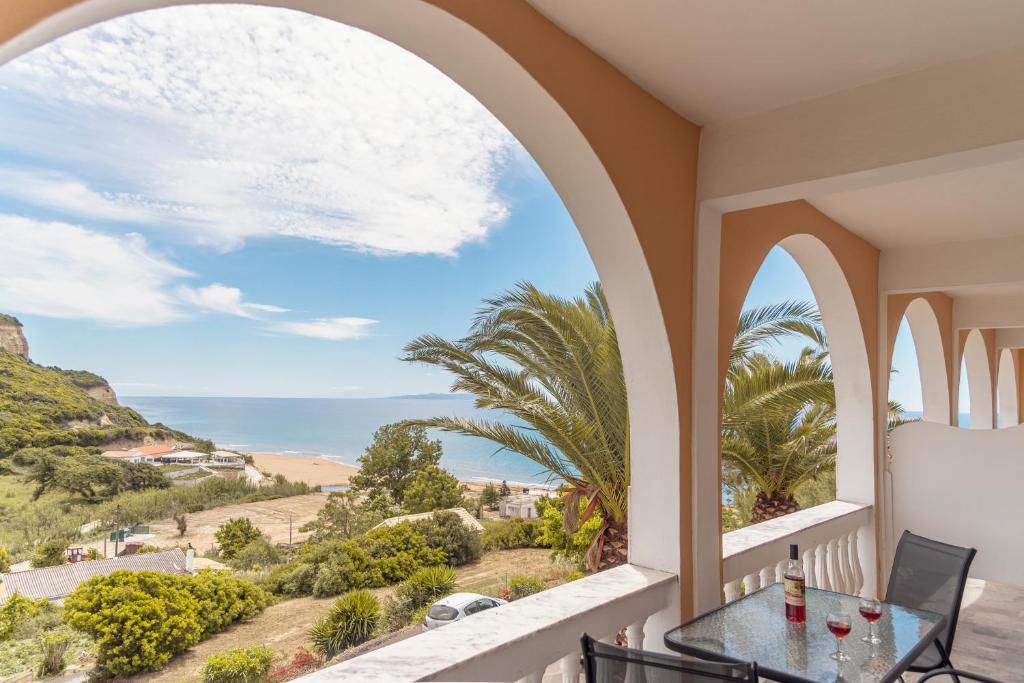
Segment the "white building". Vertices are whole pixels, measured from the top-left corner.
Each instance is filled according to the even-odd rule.
[[[543,497],[538,494],[515,494],[505,497],[500,500],[498,505],[499,513],[502,518],[517,517],[524,519],[534,519],[538,517],[538,513],[536,507],[536,503]]]

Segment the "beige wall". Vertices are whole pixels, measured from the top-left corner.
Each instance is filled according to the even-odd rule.
[[[613,183],[633,225],[657,292],[671,353],[678,407],[681,503],[679,507],[681,608],[684,618],[692,613],[692,512],[688,497],[691,489],[690,442],[690,397],[693,235],[695,210],[695,190],[699,128],[670,110],[568,34],[564,33],[524,1],[482,2],[478,0],[430,0],[432,4],[475,28],[519,63],[564,110],[585,137]],[[78,4],[75,0],[38,0],[16,3],[0,17],[0,45],[7,42],[59,10]],[[122,1],[117,5],[127,11],[136,5]],[[138,7],[155,4],[139,2]]]

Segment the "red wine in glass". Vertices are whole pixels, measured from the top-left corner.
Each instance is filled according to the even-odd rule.
[[[836,637],[836,651],[830,657],[840,662],[850,660],[849,656],[842,652],[841,645],[842,639],[850,633],[852,629],[852,623],[849,614],[841,612],[828,613],[826,620],[827,629]]]
[[[849,623],[839,623],[829,622],[827,625],[830,632],[838,638],[843,638],[851,632],[852,628]]]
[[[874,631],[874,622],[878,621],[881,617],[882,613],[881,603],[876,600],[864,598],[860,602],[859,607],[859,611],[862,616],[868,623],[868,634],[861,639],[865,642],[872,644],[879,644],[881,641]]]

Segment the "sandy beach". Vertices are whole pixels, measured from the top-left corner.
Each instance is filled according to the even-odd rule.
[[[312,486],[348,485],[350,476],[358,472],[358,467],[347,465],[313,456],[296,456],[267,453],[248,453],[253,457],[256,468],[262,472],[273,475],[281,474],[291,481],[304,482]]]

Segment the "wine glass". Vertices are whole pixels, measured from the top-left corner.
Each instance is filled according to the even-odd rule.
[[[830,655],[831,658],[841,662],[844,661],[849,661],[850,657],[841,651],[841,646],[842,638],[849,634],[852,628],[851,618],[848,613],[840,612],[830,612],[827,616],[826,623],[829,630],[836,638],[836,651]]]
[[[861,599],[859,606],[859,612],[868,623],[868,634],[860,639],[863,641],[874,645],[881,644],[881,639],[875,634],[874,623],[880,619],[882,611],[880,602],[875,599]]]

